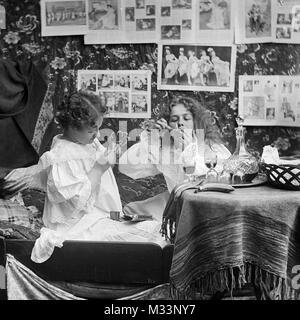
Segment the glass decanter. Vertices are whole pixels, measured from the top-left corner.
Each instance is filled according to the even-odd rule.
[[[228,171],[232,176],[232,184],[239,183],[249,183],[255,178],[258,173],[259,169],[259,163],[257,159],[247,151],[245,143],[245,129],[243,126],[244,121],[240,116],[235,119],[238,125],[236,129],[236,148],[234,153],[225,161],[224,166],[224,170]]]

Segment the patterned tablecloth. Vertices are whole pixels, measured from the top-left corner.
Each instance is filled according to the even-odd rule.
[[[231,290],[238,288],[247,283],[253,283],[258,286],[273,299],[297,299],[300,295],[296,281],[292,286],[292,279],[296,280],[295,266],[300,264],[300,192],[275,189],[267,186],[237,189],[229,194],[217,192],[204,192],[195,194],[193,189],[184,191],[179,198],[174,198],[177,202],[176,206],[171,206],[164,215],[168,217],[167,225],[175,230],[174,253],[170,275],[171,283],[176,294],[181,297],[188,297],[196,292],[202,295],[213,294],[219,291]],[[172,214],[175,219],[172,225]]]

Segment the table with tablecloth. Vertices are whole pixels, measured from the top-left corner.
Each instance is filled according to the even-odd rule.
[[[300,296],[299,291],[291,281],[296,276],[294,267],[300,264],[300,192],[276,189],[266,185],[257,187],[235,189],[232,193],[210,192],[195,193],[193,188],[176,193],[171,194],[171,206],[167,206],[164,216],[163,232],[167,235],[168,231],[173,233],[174,252],[170,275],[170,280],[174,294],[181,298],[194,296],[196,292],[202,296],[242,287],[244,284],[251,283],[263,289],[273,299],[295,299]]]

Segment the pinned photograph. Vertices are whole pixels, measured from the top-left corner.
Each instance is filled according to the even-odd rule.
[[[244,112],[245,110],[244,115],[245,119],[264,119],[265,117],[265,99],[262,97],[254,97],[250,96],[252,97],[244,97],[244,108],[245,106]]]
[[[253,90],[253,81],[251,80],[247,80],[245,81],[244,82],[244,92],[252,92]]]
[[[115,88],[130,88],[130,75],[120,74],[122,75],[116,75],[115,78]]]
[[[267,108],[266,111],[266,120],[270,121],[274,121],[275,119],[275,108]]]
[[[41,0],[41,16],[42,36],[59,36],[68,35],[83,34],[87,33],[88,29],[87,18],[87,10],[86,1],[82,0],[66,0],[62,1],[52,0]]]
[[[87,90],[91,91],[96,92],[97,89],[96,74],[85,74],[87,75],[82,75],[82,77],[80,79],[79,88],[82,90]]]
[[[172,0],[172,8],[175,9],[191,9],[192,7],[192,0]]]
[[[290,25],[292,24],[293,16],[292,14],[279,13],[277,16],[277,24],[282,25]]]
[[[236,54],[235,46],[225,46],[195,45],[191,44],[183,45],[168,45],[159,45],[159,75],[158,83],[159,89],[170,90],[203,91],[234,92],[234,81]]]
[[[246,13],[245,17],[246,37],[248,38],[271,37],[271,0],[246,0]]]
[[[147,97],[146,95],[133,95],[132,98],[132,104],[131,109],[132,107],[132,113],[147,113],[148,108]]]
[[[281,126],[300,127],[300,116],[298,119],[297,103],[299,95],[299,91],[295,89],[295,85],[298,84],[300,90],[300,76],[274,76],[252,75],[253,76],[244,75],[239,77],[239,108],[238,112],[245,120],[245,126]],[[252,82],[254,85],[252,91],[243,90]]]
[[[127,92],[116,92],[115,95],[115,100],[114,113],[128,113],[129,111],[129,93]]]
[[[281,106],[280,110],[284,120],[289,120],[294,122],[296,121],[296,117],[290,102],[287,97],[283,97],[282,99]]]
[[[135,8],[133,7],[126,7],[125,10],[125,20],[129,22],[134,22],[135,20]]]
[[[154,5],[147,5],[146,8],[146,15],[149,16],[155,16],[156,12],[156,6]]]
[[[199,20],[200,24],[199,26],[200,30],[229,30],[231,27],[231,0],[200,0],[199,12],[200,16]]]
[[[276,39],[291,39],[292,33],[292,29],[293,28],[289,27],[283,26],[285,27],[276,28]]]
[[[161,39],[164,40],[180,40],[181,38],[181,26],[179,25],[164,25],[166,26],[161,26]]]
[[[88,0],[88,6],[89,10],[88,14],[89,22],[89,30],[119,30],[119,22],[120,2],[117,0]]]
[[[108,74],[104,73],[106,74],[98,74],[98,89],[100,90],[104,88],[114,88],[114,79],[112,74]]]
[[[147,70],[78,70],[77,89],[88,90],[100,96],[103,103],[106,107],[107,111],[105,115],[106,118],[125,118],[129,119],[136,118],[151,118],[151,71]]]
[[[185,19],[183,20],[182,21],[182,30],[191,30],[192,28],[192,20],[190,19]]]
[[[156,25],[156,19],[154,18],[149,18],[144,19],[136,19],[136,30],[139,31],[155,31]]]
[[[171,7],[169,6],[162,6],[161,9],[161,16],[164,17],[170,17],[171,13]]]
[[[136,0],[136,8],[139,9],[144,9],[145,7],[145,0]]]
[[[133,75],[132,78],[132,86],[133,90],[138,91],[147,91],[148,89],[148,79],[147,75]]]
[[[103,98],[106,104],[107,113],[108,117],[111,113],[113,113],[115,109],[116,100],[115,99],[115,92],[101,92],[100,91],[99,96]]]

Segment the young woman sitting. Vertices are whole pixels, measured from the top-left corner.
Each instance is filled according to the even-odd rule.
[[[146,215],[153,215],[158,221],[162,221],[162,215],[170,194],[174,187],[179,184],[184,182],[187,178],[184,168],[186,163],[195,163],[195,175],[205,175],[208,169],[205,165],[204,154],[207,149],[215,152],[217,159],[217,165],[215,169],[220,172],[223,168],[223,162],[231,155],[228,150],[222,143],[218,129],[213,125],[211,117],[208,111],[196,100],[190,97],[183,95],[177,95],[170,102],[164,116],[151,127],[159,131],[158,135],[152,134],[146,130],[142,132],[139,142],[134,145],[125,152],[120,159],[119,168],[120,172],[134,179],[144,178],[150,176],[154,176],[161,173],[163,174],[169,191],[146,200],[128,204],[122,211],[132,214],[136,212]],[[164,137],[161,139],[154,139],[158,136]],[[171,135],[174,138],[168,139]]]

